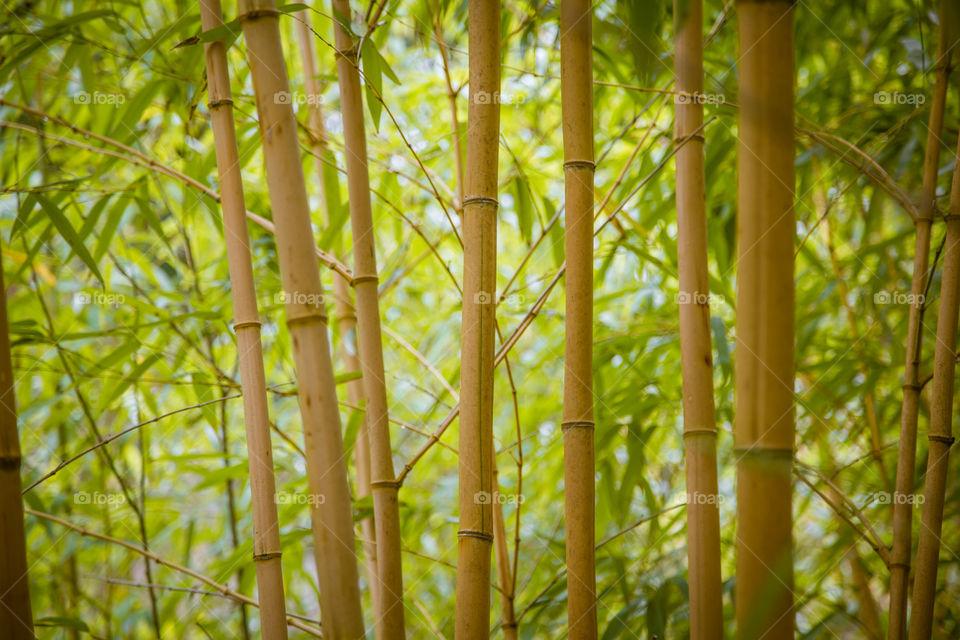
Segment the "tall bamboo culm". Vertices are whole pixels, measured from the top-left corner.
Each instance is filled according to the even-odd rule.
[[[15,398],[15,388],[10,348],[5,285],[0,262],[0,516],[0,623],[4,635],[12,640],[31,640],[35,639],[30,598],[20,469],[21,457]]]
[[[261,633],[264,639],[285,640],[287,635],[278,515],[275,497],[276,492],[258,310],[246,218],[246,211],[232,108],[232,103],[225,47],[222,40],[205,44],[209,101],[221,191],[227,256],[231,283],[243,399],[253,513],[254,551],[261,622]],[[202,28],[207,31],[223,25],[220,0],[200,0]]]
[[[290,92],[278,25],[278,13],[273,0],[240,0],[239,17],[246,43],[257,106],[271,210],[276,228],[276,239],[285,303],[286,322],[292,339],[305,446],[309,490],[316,499],[311,501],[315,559],[318,573],[321,615],[325,637],[336,640],[365,637],[359,590],[350,492],[347,481],[340,419],[327,331],[327,319],[297,137],[297,125],[290,102],[279,97]]]
[[[328,146],[321,99],[308,100],[308,124],[313,137],[312,149],[315,159],[321,206],[324,212],[324,225],[329,224],[340,207],[339,180],[335,157]],[[350,282],[339,272],[333,271],[335,321],[339,335],[341,356],[345,370],[349,372],[361,371],[357,347],[357,321]],[[296,27],[306,90],[310,96],[322,96],[322,88],[317,71],[311,10],[299,11]],[[366,415],[359,425],[354,448],[355,489],[358,500],[370,495],[370,453]],[[373,611],[379,611],[377,580],[376,533],[373,516],[361,520],[365,569],[369,585]],[[348,402],[358,408],[363,402],[363,377],[352,379],[345,383]],[[337,239],[332,253],[339,259],[342,245]]]
[[[719,516],[716,497],[718,492],[712,346],[711,339],[705,206],[704,141],[701,134],[688,141],[676,154],[676,192],[678,227],[679,307],[682,386],[687,494],[687,529],[691,640],[719,640],[723,635]],[[676,97],[675,137],[680,140],[694,133],[703,123],[703,106],[699,98],[703,82],[702,46],[702,0],[674,0],[676,88],[681,94]]]
[[[592,364],[594,171],[592,59],[592,17],[589,0],[562,0],[560,10],[561,52],[561,94],[564,153],[566,285],[564,389],[562,423],[564,451],[565,517],[569,639],[588,640],[597,638],[595,555],[595,485],[593,379]]]
[[[958,305],[960,301],[960,161],[954,171],[949,211],[946,215],[946,233],[937,328],[931,398],[928,455],[921,525],[919,532],[909,629],[909,639],[914,640],[927,640],[931,637],[939,555],[950,447],[954,441],[952,433],[956,360],[956,338],[958,326]],[[960,140],[956,156],[960,159]]]
[[[947,46],[945,10],[947,2],[941,1],[935,80],[928,123],[923,172],[922,193],[916,223],[913,268],[911,284],[912,303],[909,312],[897,465],[894,496],[912,496],[914,492],[919,405],[922,386],[920,372],[923,332],[922,327],[923,295],[927,288],[931,231],[939,168],[940,151],[951,54]],[[908,586],[910,576],[913,500],[893,500],[893,538],[891,564],[888,640],[902,640],[906,638]]]
[[[738,172],[738,235],[735,447],[737,452],[737,494],[736,621],[740,640],[792,640],[794,628],[792,549],[792,472],[794,436],[794,297],[793,264],[795,224],[794,220],[793,13],[791,1],[738,0],[740,62]]]
[[[459,519],[455,617],[455,637],[459,640],[488,640],[490,624],[490,593],[491,555],[494,527],[492,501],[494,488],[493,453],[493,406],[496,264],[496,238],[498,167],[500,58],[500,3],[487,0],[469,0],[469,97],[465,194],[463,205],[464,272],[462,316],[459,445]]]
[[[379,610],[375,611],[377,637],[383,640],[402,640],[405,636],[398,489],[392,458],[378,296],[378,275],[363,110],[363,102],[359,71],[358,44],[339,20],[333,20],[343,126],[354,261],[354,282],[358,329],[358,340],[370,453],[370,469],[376,533],[378,578],[377,582]],[[349,0],[332,0],[333,15],[351,16]]]

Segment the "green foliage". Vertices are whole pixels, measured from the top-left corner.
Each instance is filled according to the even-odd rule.
[[[4,99],[66,120],[75,130],[13,106],[0,105],[0,228],[16,375],[25,486],[102,438],[170,411],[212,401],[129,433],[75,462],[24,495],[27,506],[140,545],[253,596],[252,523],[241,400],[219,400],[240,390],[220,208],[210,197],[84,132],[109,137],[213,189],[219,189],[207,107],[202,42],[238,37],[235,23],[202,34],[195,2],[111,2],[81,12],[75,4],[42,0],[5,7],[0,25],[0,83]],[[871,156],[913,198],[919,192],[937,15],[901,0],[888,3],[797,4],[797,456],[806,478],[831,477],[889,544],[892,508],[870,497],[888,489],[873,458],[863,395],[873,392],[887,470],[894,470],[908,307],[876,296],[909,292],[914,227],[902,208],[862,172],[804,132],[824,131],[849,141]],[[594,5],[597,202],[613,191],[600,219],[622,209],[598,236],[596,253],[597,539],[599,615],[602,638],[685,638],[689,632],[684,503],[674,168],[655,169],[672,147],[672,81],[672,17],[663,3],[604,0]],[[466,1],[389,2],[372,34],[361,22],[367,3],[353,3],[354,16],[335,16],[360,37],[384,324],[417,352],[384,335],[391,417],[417,430],[394,425],[395,467],[402,469],[457,402],[437,377],[456,387],[459,374],[461,248],[446,216],[458,223],[456,135],[465,148],[467,126]],[[558,10],[554,2],[509,0],[504,9],[498,250],[499,329],[506,340],[531,309],[564,261]],[[503,507],[510,542],[520,508],[517,608],[524,639],[562,637],[566,624],[563,534],[561,407],[564,299],[561,281],[508,356],[519,411],[504,362],[496,373],[495,429],[501,495],[524,497]],[[725,613],[732,621],[736,519],[732,428],[735,361],[737,56],[735,9],[715,0],[704,6],[704,32],[718,25],[705,50],[706,116],[706,185],[720,473]],[[27,520],[34,610],[45,637],[150,637],[153,627],[143,558],[29,516]],[[435,444],[411,470],[400,493],[410,637],[429,637],[434,625],[452,638],[456,550],[457,459],[452,449]],[[794,502],[799,635],[806,638],[864,637],[846,553],[855,548],[867,566],[875,599],[884,603],[887,573],[882,561],[816,494],[797,481]],[[251,247],[261,313],[279,496],[304,496],[306,484],[291,348],[283,323],[275,239],[251,224]],[[352,265],[349,211],[338,173],[344,168],[330,6],[311,3],[330,149],[318,174],[303,132],[304,160],[318,245]],[[237,605],[218,596],[155,588],[164,637],[238,637]],[[271,219],[243,39],[228,48],[247,209]],[[307,503],[294,498],[279,504],[289,610],[312,618],[318,611]],[[943,553],[940,637],[960,634],[956,594],[957,556]],[[955,112],[948,106],[937,205],[946,207],[956,131]],[[293,96],[305,95],[292,16],[281,16]],[[947,500],[944,548],[960,549],[958,484],[953,482]],[[454,132],[434,19],[447,49],[460,128]],[[195,581],[154,564],[152,584],[199,589]],[[352,455],[363,411],[343,406],[344,440]],[[332,323],[339,383],[357,376],[342,367],[341,350],[355,344]],[[924,324],[934,329],[939,281],[934,278]],[[836,267],[831,262],[820,220],[827,206]],[[238,542],[233,541],[227,485],[233,492]],[[380,100],[384,100],[413,149],[407,147]],[[455,449],[456,421],[441,439]],[[369,500],[355,501],[356,517],[369,513]],[[309,104],[294,102],[304,124]],[[932,369],[929,345],[920,370]],[[641,150],[615,183],[637,145]],[[322,184],[329,210],[320,211]]]

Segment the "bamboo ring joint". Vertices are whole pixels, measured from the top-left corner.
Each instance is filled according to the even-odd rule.
[[[355,63],[358,59],[359,56],[356,44],[346,50],[335,49],[335,59],[343,58],[347,60]]]
[[[955,442],[955,438],[951,436],[945,436],[933,434],[928,435],[928,440],[932,441],[939,442],[946,444],[948,448],[952,446]]]
[[[381,480],[371,481],[370,484],[371,489],[376,490],[398,490],[400,486],[400,482],[395,479],[393,480]]]
[[[231,106],[234,104],[231,98],[220,98],[222,99],[212,100],[208,101],[208,108],[211,110],[223,106]]]
[[[944,221],[947,222],[958,220],[960,220],[960,214],[956,213],[945,213],[943,216]]]
[[[570,429],[594,429],[595,425],[594,421],[567,421],[561,423],[561,428],[563,433],[565,433]]]
[[[266,552],[258,554],[255,553],[253,556],[254,561],[257,562],[269,561],[270,560],[280,558],[282,554],[280,551],[276,551],[272,552]]]
[[[240,23],[254,20],[265,17],[279,17],[281,12],[276,9],[270,9],[264,8],[262,9],[256,9],[243,13],[239,14],[237,18]]]
[[[0,470],[11,471],[15,471],[21,469],[21,458],[18,456],[2,456],[0,459]]]
[[[241,329],[252,328],[258,329],[262,326],[260,320],[252,320],[248,321],[235,322],[232,326],[235,332]]]
[[[921,391],[924,385],[917,383],[904,383],[902,386],[903,389],[911,389],[917,391]]]
[[[768,448],[746,447],[737,447],[734,452],[741,457],[756,457],[761,458],[765,457],[776,458],[793,458],[794,452],[793,448]]]
[[[685,429],[682,434],[684,438],[688,437],[699,436],[716,436],[717,434],[716,429],[706,428],[693,428],[689,429]]]
[[[591,171],[595,171],[596,165],[594,161],[588,160],[572,160],[564,162],[563,166],[565,170],[568,169],[587,169]]]
[[[289,326],[302,325],[307,325],[315,323],[326,323],[327,318],[324,313],[317,312],[313,313],[308,313],[288,315],[286,319],[286,324]]]
[[[488,206],[495,209],[499,207],[499,203],[497,199],[481,196],[471,196],[464,199],[463,204],[464,208],[469,205],[482,206]]]
[[[472,530],[458,530],[458,537],[467,537],[476,538],[483,541],[493,543],[493,535],[482,531]]]
[[[679,144],[694,140],[705,144],[705,136],[701,133],[695,133],[693,134],[676,137],[673,140],[674,145],[679,145]]]
[[[359,284],[368,283],[373,283],[375,284],[379,282],[379,277],[375,274],[371,275],[355,275],[352,279],[352,284],[355,286]]]

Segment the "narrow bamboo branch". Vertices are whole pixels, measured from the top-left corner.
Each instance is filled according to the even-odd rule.
[[[564,157],[566,286],[565,321],[565,346],[562,427],[563,432],[568,634],[572,640],[597,639],[595,547],[595,485],[593,379],[592,363],[593,343],[593,267],[594,173],[592,59],[592,13],[589,0],[562,0],[560,8],[561,90]]]
[[[686,458],[687,508],[687,550],[689,581],[691,640],[719,640],[723,635],[718,492],[712,345],[711,338],[705,202],[704,140],[702,135],[694,138],[676,153],[676,193],[678,228],[679,305],[684,444]],[[702,0],[674,0],[675,70],[677,89],[689,97],[676,97],[675,138],[681,139],[696,130],[703,122],[703,106],[699,96],[703,89]]]
[[[792,523],[792,468],[794,453],[794,297],[793,264],[794,226],[793,3],[788,0],[738,0],[740,63],[740,100],[738,146],[738,235],[735,447],[738,453],[737,490],[736,623],[740,640],[786,640],[794,638]]]
[[[97,539],[120,546],[136,553],[152,561],[184,574],[209,586],[225,596],[241,603],[259,607],[259,603],[255,600],[188,568],[168,560],[154,553],[126,541],[92,531],[50,514],[29,509],[24,509],[25,514],[53,522],[76,532],[83,536]],[[286,621],[287,625],[301,630],[315,637],[326,637],[317,629],[301,621],[302,616],[295,616],[287,615]]]
[[[239,17],[246,44],[257,104],[268,188],[276,228],[278,257],[285,297],[286,319],[293,345],[300,406],[307,456],[307,471],[311,500],[315,559],[319,579],[321,615],[325,638],[354,640],[365,636],[359,589],[350,493],[347,478],[339,412],[327,328],[327,317],[314,245],[310,213],[298,144],[296,120],[289,101],[276,98],[290,93],[278,26],[278,12],[273,0],[240,0]]]
[[[941,289],[937,325],[927,464],[921,526],[919,531],[909,630],[909,637],[913,640],[930,639],[933,628],[933,615],[948,469],[949,453],[954,440],[953,433],[954,383],[955,379],[958,312],[960,305],[960,161],[954,171],[949,212],[946,216],[946,247],[941,278]],[[960,159],[960,139],[956,155]]]
[[[461,363],[459,457],[459,519],[455,617],[455,637],[459,640],[488,640],[490,627],[490,592],[491,550],[493,539],[493,390],[495,318],[498,145],[500,122],[499,90],[500,86],[500,3],[487,0],[469,0],[468,15],[470,101],[468,108],[468,121],[466,171],[463,207],[463,234],[464,258]]]
[[[323,95],[317,69],[311,15],[309,9],[300,12],[296,27],[306,90],[314,99],[308,101],[312,152],[315,160],[321,202],[325,224],[329,224],[342,205],[340,201],[339,173],[333,153],[329,147],[321,100],[315,97]],[[349,281],[340,274],[334,273],[334,309],[344,367],[349,371],[361,371],[357,348],[357,321]],[[358,429],[354,452],[357,499],[363,499],[371,494],[370,450],[366,414]],[[376,532],[374,518],[370,516],[362,519],[364,563],[374,611],[380,611],[377,571]],[[348,401],[358,407],[363,399],[363,377],[348,382],[346,388]],[[337,241],[333,254],[339,256],[341,243]]]
[[[15,387],[11,358],[6,298],[6,288],[0,263],[0,513],[2,517],[0,524],[0,627],[11,640],[34,640],[33,618],[30,599],[23,502],[21,495],[21,453],[17,423]]]
[[[905,640],[907,628],[907,604],[910,574],[913,503],[906,498],[914,494],[918,421],[921,389],[920,370],[923,340],[923,319],[928,276],[931,228],[935,206],[941,143],[940,136],[943,126],[952,50],[947,45],[946,11],[948,0],[942,0],[939,4],[941,14],[935,80],[930,110],[924,159],[922,193],[915,221],[916,230],[911,288],[911,301],[906,342],[899,443],[894,494],[898,499],[893,501],[893,536],[890,587],[890,614],[887,640]],[[920,636],[914,636],[914,640],[920,640]]]
[[[268,406],[260,331],[260,322],[245,211],[245,205],[235,128],[232,110],[233,106],[225,46],[221,40],[205,44],[205,55],[209,98],[222,200],[227,257],[233,298],[234,320],[244,402],[244,417],[253,511],[254,553],[263,637],[285,640],[287,635],[279,526]],[[223,24],[220,0],[200,0],[202,28],[207,32]]]
[[[372,587],[379,591],[375,614],[377,638],[381,640],[401,640],[405,639],[401,544],[398,490],[392,458],[378,295],[378,270],[371,202],[363,103],[358,67],[360,46],[339,20],[333,20],[344,137],[354,261],[354,286],[357,308],[358,344],[366,411],[365,420],[369,439],[370,461],[370,483],[373,499],[377,552],[377,583]],[[349,0],[331,0],[333,13],[345,17],[351,16]]]

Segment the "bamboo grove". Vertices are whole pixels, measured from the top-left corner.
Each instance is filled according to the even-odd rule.
[[[6,4],[0,34],[0,627],[9,638],[416,638],[777,640],[797,637],[914,640],[960,637],[960,464],[954,446],[960,293],[960,91],[957,73],[960,8],[954,0],[806,4],[787,0],[340,0],[283,4],[270,0],[71,3],[39,0]]]

